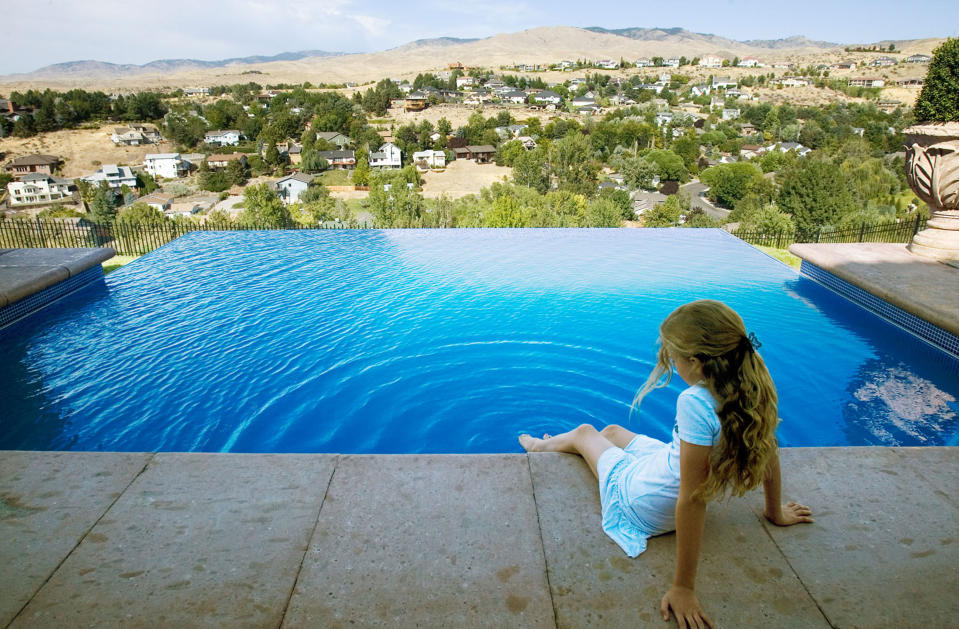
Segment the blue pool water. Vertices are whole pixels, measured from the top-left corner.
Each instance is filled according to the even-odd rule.
[[[780,442],[786,446],[959,444],[959,371],[957,361],[719,230],[424,230],[192,233],[132,263],[37,314],[0,331],[0,382],[4,392],[0,448],[73,450],[393,453],[518,452],[517,434],[562,431],[583,422],[616,423],[667,440],[681,381],[648,396],[640,413],[629,413],[631,398],[654,364],[659,322],[678,305],[697,298],[721,299],[738,311],[758,338],[780,394]]]

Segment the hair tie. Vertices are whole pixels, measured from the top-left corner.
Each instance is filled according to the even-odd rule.
[[[760,348],[761,344],[756,336],[753,332],[749,332],[748,335],[743,338],[743,341],[747,349],[754,352]]]

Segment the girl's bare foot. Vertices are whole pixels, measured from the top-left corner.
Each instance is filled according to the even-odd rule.
[[[528,452],[533,452],[538,450],[538,446],[543,442],[543,439],[538,439],[528,434],[523,434],[519,436],[519,441],[522,447]],[[549,435],[544,435],[544,438],[549,438]]]

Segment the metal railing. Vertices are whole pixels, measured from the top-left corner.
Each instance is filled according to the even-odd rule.
[[[371,224],[342,223],[332,222],[310,226],[292,222],[280,226],[229,222],[210,222],[198,223],[174,221],[154,224],[122,222],[96,223],[81,219],[39,219],[13,218],[0,221],[0,248],[33,248],[112,247],[120,255],[143,255],[187,233],[198,231],[298,230],[372,228]],[[751,244],[785,248],[794,243],[907,242],[925,226],[926,219],[919,217],[905,221],[839,230],[820,230],[816,231],[784,230],[775,233],[737,230],[733,235]]]
[[[202,223],[172,222],[151,224],[116,221],[105,223],[96,223],[81,219],[35,219],[14,218],[0,221],[0,248],[63,248],[86,247],[111,247],[120,255],[143,255],[187,233],[199,231],[300,230],[368,228],[369,224],[351,224],[332,222],[309,226],[293,222],[278,226],[273,225],[225,222],[206,222]]]
[[[874,225],[862,225],[857,227],[841,229],[797,230],[781,230],[777,232],[767,232],[736,230],[733,235],[751,244],[781,248],[785,248],[794,243],[857,243],[868,242],[901,243],[909,242],[916,233],[925,227],[927,219],[917,216],[917,218]]]

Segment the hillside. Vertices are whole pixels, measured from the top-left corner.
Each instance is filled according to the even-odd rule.
[[[621,29],[613,31],[567,27],[543,27],[512,33],[503,33],[477,40],[446,38],[420,40],[385,51],[360,54],[346,54],[307,51],[264,58],[252,57],[214,62],[190,60],[157,61],[141,66],[125,66],[92,61],[58,64],[30,74],[0,76],[0,88],[4,92],[34,88],[67,89],[77,87],[111,92],[256,82],[262,84],[313,82],[318,83],[372,82],[386,77],[411,77],[420,72],[442,70],[451,62],[497,69],[517,63],[548,64],[564,59],[632,59],[656,56],[686,56],[690,58],[710,54],[731,57],[755,56],[768,62],[787,60],[799,64],[830,63],[847,58],[858,58],[855,53],[845,53],[841,47],[823,48],[827,44],[799,37],[770,41],[738,42],[717,36],[693,33],[682,29]],[[900,54],[929,53],[942,39],[895,42]],[[858,57],[869,58],[868,52]]]

